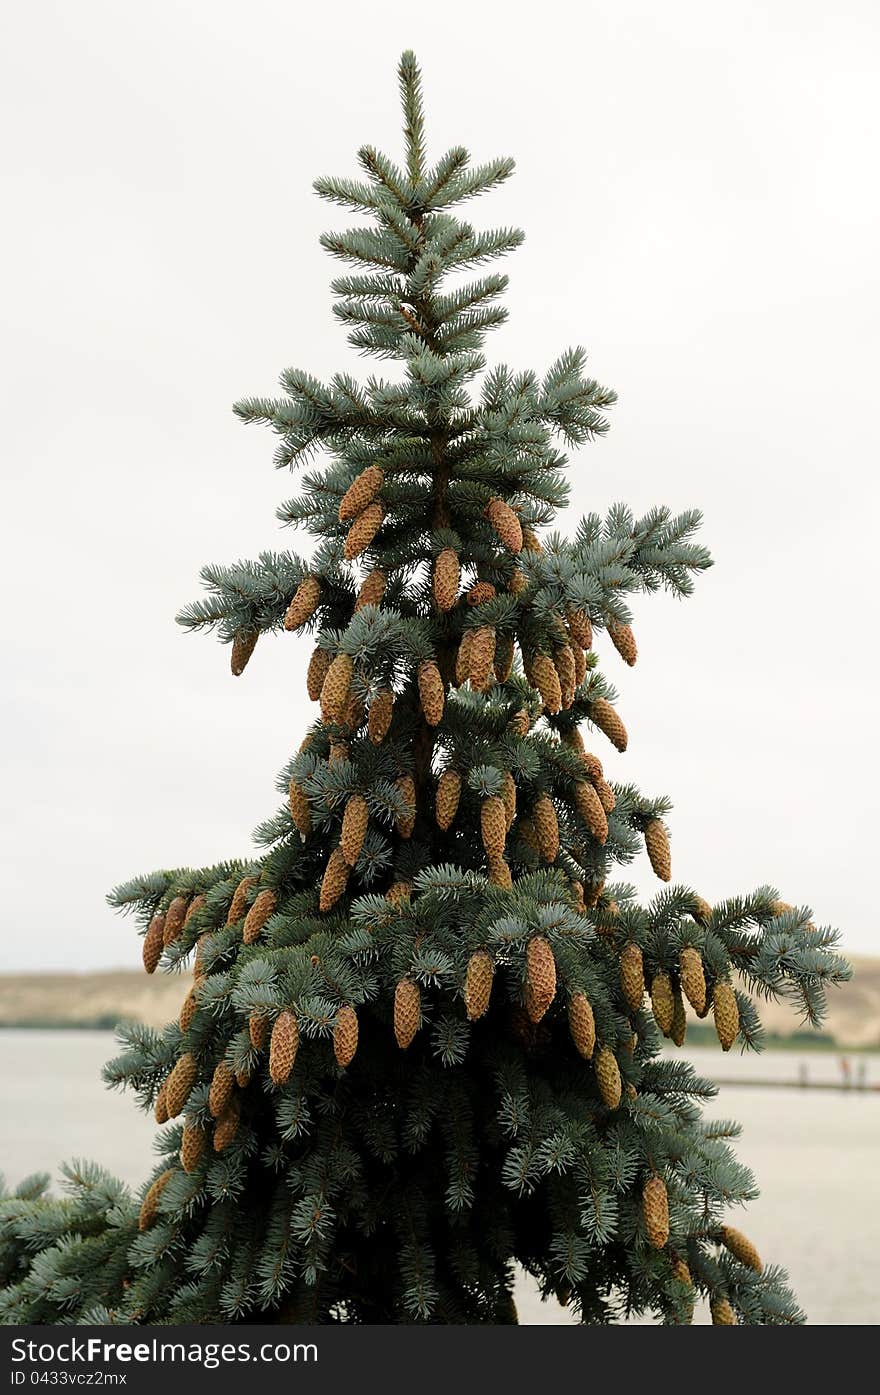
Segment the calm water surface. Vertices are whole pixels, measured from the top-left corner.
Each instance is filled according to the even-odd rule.
[[[744,1126],[737,1153],[755,1171],[763,1195],[745,1211],[731,1213],[732,1223],[747,1231],[766,1260],[784,1264],[811,1322],[827,1324],[873,1324],[880,1320],[880,1210],[875,1201],[877,1165],[880,1160],[880,1091],[833,1091],[723,1085],[718,1097],[707,1106],[706,1115],[736,1119]],[[33,1170],[55,1171],[60,1160],[78,1157],[94,1159],[135,1187],[149,1170],[155,1126],[126,1095],[106,1090],[100,1082],[100,1066],[116,1052],[112,1033],[0,1030],[0,1117],[4,1121],[0,1151],[0,1167],[13,1184]],[[707,1047],[687,1053],[698,1072],[711,1078],[736,1077],[797,1081],[805,1068],[809,1080],[842,1082],[841,1058],[833,1053],[768,1053],[759,1057],[724,1057]],[[568,1323],[570,1316],[555,1305],[539,1303],[524,1279],[517,1296],[521,1322]],[[851,1056],[849,1080],[856,1081],[863,1068],[867,1085],[880,1085],[880,1056]]]

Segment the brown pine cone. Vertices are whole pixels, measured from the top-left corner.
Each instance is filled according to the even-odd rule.
[[[653,978],[651,984],[651,1002],[653,1015],[659,1029],[664,1036],[669,1036],[671,1031],[675,1005],[672,984],[669,975],[663,971],[659,971]]]
[[[487,602],[495,598],[497,593],[495,586],[488,582],[484,581],[477,581],[467,592],[465,598],[468,606],[476,606]]]
[[[169,1120],[177,1117],[182,1111],[197,1079],[198,1071],[197,1062],[192,1053],[187,1052],[180,1056],[165,1083],[165,1105]]]
[[[456,686],[462,686],[469,676],[470,664],[470,656],[475,630],[466,628],[463,633],[456,653],[454,674]]]
[[[383,521],[384,513],[381,501],[376,500],[364,507],[351,524],[344,545],[344,556],[346,560],[353,560],[362,554],[372,543]]]
[[[232,1097],[235,1080],[234,1073],[225,1060],[221,1059],[216,1066],[213,1074],[209,1091],[208,1102],[209,1113],[216,1119],[222,1114]]]
[[[340,740],[331,740],[328,760],[329,766],[349,759],[350,752],[347,743]]]
[[[397,984],[394,999],[394,1033],[398,1046],[402,1049],[408,1049],[421,1024],[421,996],[418,984],[411,979],[405,978]]]
[[[178,895],[172,900],[165,913],[163,931],[163,943],[166,948],[175,942],[184,926],[188,901],[185,897]]]
[[[167,1122],[169,1118],[167,1107],[167,1078],[162,1084],[156,1096],[154,1104],[154,1115],[156,1123],[161,1125]]]
[[[484,849],[489,860],[498,859],[503,856],[506,838],[506,810],[503,800],[496,796],[491,796],[483,800],[481,807],[481,832]]]
[[[340,1068],[346,1068],[351,1062],[355,1055],[358,1043],[359,1028],[357,1014],[351,1005],[345,1004],[340,1009],[335,1020],[333,1042],[335,1059]]]
[[[628,742],[628,737],[626,729],[615,708],[605,698],[599,698],[592,701],[590,708],[590,718],[593,722],[609,739],[618,751],[622,752],[626,750]]]
[[[289,784],[289,806],[292,822],[304,839],[310,834],[312,827],[311,808],[309,799],[304,789],[293,777]]]
[[[503,771],[503,791],[502,796],[505,808],[505,816],[506,828],[508,832],[516,816],[517,800],[516,784],[510,771]]]
[[[673,1016],[669,1035],[676,1046],[683,1046],[686,1037],[687,1021],[684,1000],[680,989],[676,988],[673,993]]]
[[[153,974],[160,960],[164,944],[164,930],[165,918],[163,914],[159,913],[152,918],[144,937],[142,945],[142,954],[145,971],[149,974]]]
[[[523,549],[535,553],[540,553],[544,550],[541,542],[534,531],[527,525],[523,525],[522,529],[523,539]]]
[[[386,893],[385,898],[389,903],[396,905],[402,901],[411,899],[412,893],[412,883],[404,879],[400,879],[394,881]]]
[[[513,554],[521,553],[523,546],[523,531],[518,517],[502,499],[494,497],[485,508],[485,516],[504,547]]]
[[[395,824],[396,829],[401,838],[408,840],[411,836],[415,825],[416,813],[416,792],[414,780],[411,775],[406,774],[399,777],[395,782],[396,787],[399,791],[408,811],[396,819]]]
[[[184,1171],[189,1174],[196,1170],[204,1148],[205,1140],[205,1133],[202,1128],[187,1121],[184,1126],[182,1135],[180,1155],[181,1165]]]
[[[220,1153],[230,1146],[238,1132],[240,1111],[240,1106],[238,1100],[232,1099],[217,1121],[214,1131],[213,1140],[213,1148],[215,1152]]]
[[[518,839],[537,855],[540,855],[540,849],[537,831],[531,818],[521,817],[517,826]]]
[[[270,1080],[277,1086],[286,1084],[294,1067],[299,1044],[299,1032],[296,1018],[292,1012],[285,1009],[278,1016],[273,1027],[270,1042],[269,1067]]]
[[[439,777],[435,799],[435,817],[439,828],[444,831],[448,830],[455,818],[459,803],[462,783],[460,773],[447,768]]]
[[[207,901],[207,897],[203,894],[197,894],[191,901],[188,906],[184,919],[184,927],[203,909]]]
[[[628,941],[623,947],[620,953],[620,978],[624,996],[631,1013],[637,1012],[641,1007],[645,989],[642,950],[634,941]]]
[[[560,685],[562,709],[567,710],[573,703],[576,687],[576,674],[575,661],[570,646],[565,646],[556,650],[554,654],[554,661]]]
[[[340,844],[346,863],[353,868],[358,860],[369,822],[369,812],[366,800],[361,794],[353,794],[347,800],[343,817]]]
[[[444,710],[445,697],[443,680],[437,665],[434,661],[426,661],[420,664],[418,671],[418,686],[422,711],[429,726],[436,727],[442,719]]]
[[[393,714],[394,700],[394,694],[392,690],[387,688],[381,688],[375,693],[370,704],[368,720],[368,735],[371,742],[376,745],[381,744],[384,740],[390,728]]]
[[[590,883],[585,887],[584,896],[585,905],[587,909],[593,909],[598,903],[603,893],[605,884],[604,880]]]
[[[512,671],[514,656],[514,642],[511,637],[504,635],[496,638],[494,661],[494,675],[497,683],[505,683],[509,678]]]
[[[608,626],[608,633],[616,650],[627,665],[632,666],[636,663],[637,655],[637,647],[634,635],[630,625],[611,621]]]
[[[579,782],[575,785],[573,800],[580,816],[586,824],[592,836],[603,846],[607,840],[608,834],[608,825],[606,815],[598,795],[591,783]]]
[[[520,708],[509,722],[509,728],[518,736],[522,739],[528,736],[532,724],[528,711],[524,708]]]
[[[655,874],[661,881],[668,882],[671,878],[671,858],[668,834],[662,820],[654,818],[648,823],[644,834],[646,847],[651,865]]]
[[[566,618],[569,632],[582,651],[587,651],[591,649],[593,640],[591,619],[588,614],[584,611],[575,607],[567,607]]]
[[[319,700],[324,680],[331,661],[329,653],[320,647],[316,647],[311,656],[307,671],[306,683],[309,699],[314,702]]]
[[[495,654],[495,631],[493,627],[484,626],[474,630],[468,654],[468,678],[473,689],[477,691],[485,691],[492,677]]]
[[[721,1240],[730,1253],[741,1263],[759,1274],[763,1272],[763,1264],[756,1248],[750,1240],[740,1231],[726,1225],[721,1228]]]
[[[348,521],[353,519],[375,500],[380,493],[384,482],[384,474],[380,467],[369,466],[360,473],[345,492],[339,504],[338,515],[340,521]]]
[[[340,847],[336,846],[330,853],[320,888],[319,907],[322,912],[330,911],[345,891],[350,873],[350,869]]]
[[[724,1298],[714,1298],[710,1303],[710,1311],[713,1325],[737,1325],[736,1315],[728,1300]]]
[[[705,1011],[707,993],[705,976],[702,958],[699,950],[691,946],[684,946],[680,952],[679,958],[681,986],[688,1001],[698,1015],[703,1015]]]
[[[197,1004],[195,992],[195,987],[193,984],[190,988],[184,1000],[180,1010],[178,1022],[180,1031],[185,1034],[188,1030],[197,1009]]]
[[[251,629],[244,629],[236,632],[232,644],[230,665],[232,675],[238,677],[243,673],[254,651],[258,638],[258,631]]]
[[[509,891],[512,887],[512,877],[508,863],[502,855],[498,857],[491,857],[487,858],[489,879],[492,884]]]
[[[656,1175],[651,1177],[645,1182],[642,1193],[642,1208],[648,1242],[656,1249],[662,1249],[669,1239],[669,1213],[667,1189],[662,1178]]]
[[[575,689],[579,688],[585,679],[587,671],[587,666],[585,654],[579,645],[572,639],[570,646],[575,667]]]
[[[619,1107],[622,1096],[622,1083],[619,1067],[614,1054],[608,1046],[602,1046],[597,1053],[594,1067],[600,1095],[606,1108],[613,1111]]]
[[[145,1196],[141,1206],[138,1221],[138,1229],[142,1232],[151,1226],[157,1216],[159,1199],[164,1189],[174,1174],[174,1169],[167,1169],[152,1183]]]
[[[315,576],[306,576],[301,582],[290,602],[284,618],[284,627],[288,632],[299,628],[307,622],[316,609],[321,597],[321,581]]]
[[[739,1028],[739,1011],[734,991],[730,984],[720,980],[714,987],[712,999],[716,1031],[724,1052],[730,1049],[738,1034]]]
[[[562,709],[562,694],[557,670],[548,654],[538,653],[531,660],[530,682],[539,691],[544,707],[548,713],[555,714]]]
[[[248,1026],[250,1042],[255,1050],[260,1051],[264,1049],[269,1036],[269,1019],[264,1015],[253,1011],[249,1017]]]
[[[244,944],[251,944],[255,942],[268,920],[276,912],[278,901],[277,893],[273,889],[265,888],[259,892],[248,912],[244,922],[242,937]]]
[[[514,567],[507,583],[507,590],[509,594],[516,596],[522,595],[529,588],[529,579],[520,567]]]
[[[354,671],[353,661],[348,654],[340,653],[330,663],[322,688],[320,697],[322,714],[322,718],[325,723],[339,723],[343,721],[351,687]]]
[[[433,573],[433,593],[436,606],[441,612],[447,612],[453,608],[458,597],[460,581],[460,570],[458,556],[452,548],[445,548],[435,558]]]
[[[570,1034],[579,1053],[583,1058],[588,1060],[592,1058],[595,1046],[596,1038],[594,1015],[589,1001],[583,992],[578,991],[569,999],[568,1014]]]
[[[611,786],[601,777],[594,782],[594,787],[598,796],[603,809],[606,815],[614,811],[616,801],[615,796]]]
[[[527,1010],[531,1021],[536,1024],[543,1018],[553,1001],[556,993],[556,964],[552,948],[548,940],[542,936],[533,936],[529,941],[526,948],[526,973],[530,999],[527,1003]]]
[[[384,596],[387,580],[384,572],[380,568],[375,568],[367,574],[362,583],[357,596],[354,607],[354,613],[358,612],[368,605],[379,606]]]
[[[695,893],[692,895],[692,914],[695,920],[701,925],[706,926],[709,924],[712,914],[712,906],[703,898]]]
[[[532,821],[538,841],[538,849],[543,859],[548,862],[555,862],[559,852],[560,841],[557,815],[552,801],[545,793],[533,805],[531,813]]]
[[[464,999],[468,1019],[474,1021],[484,1016],[489,1006],[494,975],[494,960],[486,950],[478,950],[471,955],[467,966]]]
[[[238,884],[231,900],[226,919],[226,924],[231,925],[235,923],[245,915],[247,908],[247,900],[250,890],[259,883],[259,877],[254,875],[243,877]]]

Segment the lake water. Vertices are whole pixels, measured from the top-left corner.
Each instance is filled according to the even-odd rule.
[[[769,1052],[759,1057],[725,1057],[707,1047],[686,1053],[700,1074],[717,1079],[791,1080],[792,1087],[722,1085],[719,1096],[707,1106],[707,1116],[735,1118],[744,1126],[737,1153],[755,1172],[763,1194],[744,1211],[731,1213],[731,1221],[751,1236],[765,1260],[784,1264],[811,1322],[822,1324],[876,1324],[880,1318],[880,1209],[876,1202],[876,1175],[880,1153],[880,1090],[802,1090],[795,1085],[804,1069],[809,1080],[839,1084],[845,1079],[838,1054]],[[116,1050],[109,1032],[23,1031],[0,1029],[0,1118],[4,1119],[0,1167],[12,1184],[34,1170],[54,1171],[62,1158],[93,1158],[136,1188],[148,1170],[155,1127],[127,1095],[106,1090],[100,1080],[100,1067]],[[540,1304],[524,1278],[516,1295],[521,1322],[568,1324],[570,1315],[554,1304]],[[880,1086],[880,1055],[849,1056],[849,1080]]]

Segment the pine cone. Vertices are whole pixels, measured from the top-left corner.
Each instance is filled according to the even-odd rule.
[[[576,674],[575,661],[570,647],[566,646],[555,650],[554,661],[560,685],[562,710],[566,710],[572,706],[576,688]]]
[[[529,587],[529,579],[520,567],[514,567],[507,583],[507,589],[508,593],[514,596],[522,595]]]
[[[763,1265],[757,1250],[751,1241],[740,1231],[726,1225],[721,1228],[721,1240],[730,1253],[741,1263],[759,1274],[763,1272]]]
[[[615,708],[605,698],[599,698],[592,701],[590,708],[590,718],[593,722],[609,739],[618,751],[622,752],[626,750],[628,742],[626,729]]]
[[[562,709],[562,696],[558,673],[549,655],[539,652],[531,660],[530,682],[539,691],[545,710],[553,715]]]
[[[637,646],[633,632],[629,624],[611,622],[608,626],[608,633],[616,650],[627,665],[632,666],[636,663],[637,655]]]
[[[674,998],[671,980],[667,972],[661,971],[654,975],[651,984],[651,1002],[653,1015],[659,1029],[664,1036],[669,1036],[671,1031],[674,1012]]]
[[[436,606],[442,613],[452,609],[457,600],[460,582],[460,572],[458,556],[452,548],[445,548],[436,556],[433,573],[433,593]]]
[[[202,1128],[187,1121],[184,1126],[181,1143],[180,1157],[182,1169],[189,1174],[195,1171],[204,1149],[205,1133]]]
[[[500,856],[487,858],[488,866],[489,880],[494,885],[507,890],[512,888],[512,877],[509,866],[504,857]]]
[[[340,1068],[346,1068],[351,1062],[355,1055],[358,1043],[359,1028],[357,1014],[351,1005],[345,1004],[340,1009],[335,1020],[333,1042],[335,1059]]]
[[[402,901],[411,899],[412,891],[412,884],[408,880],[400,879],[393,882],[386,894],[385,899],[390,903],[396,905]]]
[[[603,846],[607,840],[608,834],[608,825],[606,815],[598,795],[592,784],[585,782],[578,782],[575,786],[573,798],[579,814],[589,829],[592,836]]]
[[[365,708],[363,702],[354,692],[350,692],[343,716],[343,724],[348,730],[349,735],[355,732],[363,724],[365,717]]]
[[[588,910],[596,907],[604,891],[605,884],[604,880],[597,882],[592,882],[585,888],[584,897],[585,905]]]
[[[606,1108],[613,1111],[619,1107],[622,1096],[622,1082],[619,1068],[616,1058],[609,1047],[603,1045],[597,1054],[594,1067],[600,1095]]]
[[[525,525],[522,527],[523,545],[523,549],[535,553],[540,553],[544,551],[543,546],[536,534],[529,526]]]
[[[153,974],[160,960],[164,944],[164,932],[165,918],[163,914],[159,913],[153,917],[145,934],[142,945],[142,954],[145,971],[149,974]]]
[[[694,893],[692,896],[692,914],[695,920],[701,925],[706,926],[709,924],[712,914],[712,907],[705,899]]]
[[[299,1043],[299,1032],[296,1018],[292,1012],[285,1009],[278,1016],[273,1026],[270,1043],[269,1066],[270,1079],[276,1086],[286,1084],[294,1067]]]
[[[234,1086],[234,1073],[225,1060],[221,1059],[214,1070],[208,1096],[208,1107],[212,1117],[217,1118],[222,1114],[232,1097]]]
[[[376,500],[365,507],[352,522],[344,544],[344,556],[346,560],[353,560],[362,554],[372,543],[383,521],[384,511],[381,502]]]
[[[321,581],[315,576],[306,576],[301,582],[290,602],[284,618],[284,629],[290,631],[300,628],[307,622],[316,609],[321,597]]]
[[[344,718],[354,672],[353,662],[349,654],[339,653],[330,664],[322,688],[320,697],[322,714],[322,718],[325,723],[341,723]]]
[[[257,1051],[262,1051],[267,1043],[269,1032],[269,1020],[264,1014],[252,1012],[248,1021],[249,1036],[252,1047]]]
[[[515,713],[514,717],[510,720],[509,727],[514,733],[522,739],[528,736],[532,723],[528,712],[525,708],[521,708]]]
[[[380,568],[375,568],[367,574],[362,583],[355,602],[354,613],[358,612],[368,605],[379,606],[384,596],[386,585],[386,576]]]
[[[302,786],[298,784],[297,779],[291,778],[289,785],[289,806],[292,822],[304,839],[310,834],[312,827],[311,808],[309,798]]]
[[[236,632],[232,643],[230,667],[233,676],[241,676],[245,669],[254,651],[258,637],[258,631],[251,629],[244,629]]]
[[[681,986],[690,1004],[699,1016],[705,1013],[707,990],[702,958],[699,950],[691,946],[686,946],[681,949],[679,957]]]
[[[615,796],[611,787],[603,778],[599,778],[594,783],[594,787],[598,796],[603,809],[606,815],[614,811],[616,801]]]
[[[353,868],[358,860],[369,822],[369,812],[366,800],[361,794],[354,794],[348,798],[343,816],[340,845],[345,862]]]
[[[713,1325],[737,1325],[737,1320],[733,1309],[727,1298],[715,1298],[710,1303],[710,1311]]]
[[[668,834],[662,820],[654,818],[648,823],[644,834],[646,847],[651,865],[655,874],[661,881],[668,882],[671,878],[671,858]]]
[[[148,1190],[141,1205],[138,1221],[138,1228],[141,1233],[151,1226],[157,1215],[159,1198],[174,1174],[174,1169],[167,1169],[154,1181]]]
[[[488,582],[484,581],[478,581],[466,593],[466,603],[470,606],[476,606],[487,602],[495,598],[497,593],[495,586]]]
[[[526,964],[527,984],[530,996],[527,1006],[530,1019],[533,1023],[539,1022],[546,1013],[554,999],[556,991],[556,965],[552,948],[548,940],[542,936],[533,936],[529,941],[526,948]]]
[[[185,1034],[188,1030],[197,1009],[197,1003],[195,993],[195,986],[191,986],[184,1000],[180,1010],[178,1022],[180,1031]]]
[[[502,499],[496,497],[491,499],[485,510],[485,516],[504,547],[513,554],[521,553],[523,546],[523,531],[518,517]]]
[[[634,941],[628,941],[623,947],[620,953],[620,977],[623,994],[631,1013],[637,1013],[641,1007],[645,989],[642,950]]]
[[[555,862],[559,852],[560,842],[557,816],[552,800],[544,793],[533,805],[531,813],[532,821],[538,841],[538,848],[543,859],[548,862]]]
[[[540,855],[540,849],[538,837],[534,822],[529,818],[525,817],[521,817],[517,826],[517,832],[519,840],[527,847],[533,851],[536,855]]]
[[[683,998],[680,989],[675,988],[673,994],[673,1016],[669,1035],[676,1046],[681,1047],[685,1042],[687,1027],[687,1021]]]
[[[413,777],[407,774],[399,777],[395,782],[396,787],[400,793],[407,808],[406,814],[400,815],[395,821],[395,826],[400,837],[404,839],[410,839],[414,828],[416,816],[416,791]]]
[[[188,901],[185,897],[179,895],[174,897],[167,909],[165,914],[163,932],[163,943],[166,948],[175,942],[184,926]]]
[[[381,688],[375,693],[370,704],[368,720],[368,735],[371,742],[376,745],[382,744],[390,728],[393,714],[394,700],[394,692],[388,688]]]
[[[235,1080],[236,1084],[240,1090],[246,1089],[251,1079],[251,1071],[245,1068],[241,1068],[235,1072]]]
[[[421,1024],[421,996],[418,984],[411,979],[404,978],[397,985],[394,998],[394,1032],[398,1046],[402,1049],[408,1049]]]
[[[259,876],[245,876],[238,884],[231,900],[227,915],[226,924],[230,925],[234,924],[245,915],[247,907],[247,900],[250,890],[259,883]]]
[[[494,960],[486,950],[478,950],[471,955],[467,966],[464,999],[468,1019],[474,1021],[484,1016],[489,1006],[494,975]]]
[[[418,686],[422,711],[429,726],[436,727],[442,719],[444,710],[445,697],[443,680],[437,665],[434,661],[426,661],[420,664],[418,671]]]
[[[734,991],[730,984],[720,980],[715,986],[713,992],[713,1008],[716,1031],[723,1050],[728,1051],[735,1040],[739,1030],[739,1011]]]
[[[375,500],[380,493],[384,482],[384,473],[379,467],[369,466],[362,471],[351,484],[341,499],[338,510],[339,521],[348,521],[353,519]]]
[[[661,1249],[666,1245],[669,1235],[669,1211],[667,1190],[662,1178],[656,1175],[651,1177],[645,1182],[642,1193],[642,1208],[648,1242],[656,1249]]]
[[[156,1096],[154,1104],[154,1116],[157,1124],[162,1125],[168,1122],[169,1117],[167,1107],[167,1078],[162,1084]]]
[[[505,815],[506,831],[510,829],[516,816],[517,800],[516,784],[510,771],[503,771],[503,791],[502,796],[505,808]]]
[[[505,683],[509,678],[512,671],[514,656],[514,642],[511,637],[504,635],[496,637],[496,641],[494,661],[494,675],[497,683]]]
[[[469,677],[470,653],[475,631],[467,628],[463,633],[456,652],[454,672],[455,685],[461,687]]]
[[[330,656],[328,652],[320,647],[316,647],[311,656],[307,671],[306,682],[308,696],[311,701],[318,701],[326,674],[330,664]]]
[[[569,632],[582,651],[591,650],[593,641],[592,626],[589,615],[584,611],[575,607],[569,607],[566,612],[566,616]]]
[[[481,832],[484,849],[489,860],[503,858],[506,836],[506,810],[503,800],[496,796],[490,796],[483,800],[481,807]]]
[[[459,803],[462,783],[460,773],[447,768],[440,776],[437,787],[435,799],[435,817],[439,828],[444,831],[448,830],[455,818]]]
[[[215,1152],[220,1153],[230,1146],[238,1131],[239,1124],[240,1106],[237,1100],[233,1098],[219,1118],[215,1126],[213,1138],[213,1148]]]
[[[203,894],[197,894],[189,903],[184,919],[184,927],[188,926],[190,922],[205,906],[207,902],[207,897]]]
[[[468,654],[468,678],[473,689],[477,691],[484,691],[488,686],[493,673],[495,653],[495,629],[485,626],[474,630]]]
[[[322,912],[330,911],[345,891],[350,873],[350,869],[340,847],[336,846],[330,853],[320,888],[319,907]]]
[[[689,1302],[686,1320],[691,1323],[693,1319],[694,1298],[693,1294],[694,1286],[690,1270],[685,1260],[680,1257],[675,1257],[672,1263],[672,1272],[675,1279],[689,1291]]]
[[[575,668],[575,686],[577,690],[584,681],[587,673],[587,664],[585,654],[579,645],[573,639],[570,644],[571,651]]]
[[[569,999],[568,1016],[570,1034],[579,1053],[584,1059],[590,1060],[593,1055],[596,1039],[594,1015],[591,1005],[583,992],[578,991]]]
[[[349,759],[349,748],[345,741],[338,740],[331,740],[328,758],[328,762],[331,766],[335,764]]]
[[[258,893],[245,918],[242,935],[243,943],[251,944],[256,941],[269,918],[274,914],[278,903],[277,893],[269,888],[265,888]]]
[[[165,1105],[169,1120],[177,1117],[182,1111],[196,1081],[198,1070],[196,1059],[191,1053],[187,1052],[180,1056],[165,1083]]]

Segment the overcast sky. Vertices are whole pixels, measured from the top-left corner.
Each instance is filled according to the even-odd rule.
[[[103,903],[105,891],[131,874],[246,854],[252,828],[279,804],[273,781],[311,718],[303,683],[310,645],[289,635],[262,641],[243,679],[229,677],[229,650],[174,625],[176,608],[199,593],[198,567],[306,542],[275,523],[274,508],[298,486],[272,469],[272,435],[236,422],[229,406],[242,394],[272,394],[284,366],[368,374],[330,315],[332,263],[317,245],[320,231],[352,221],[310,193],[316,174],[356,174],[354,151],[366,141],[400,154],[395,62],[412,45],[424,67],[431,154],[464,142],[477,158],[514,154],[519,170],[503,191],[470,206],[477,225],[520,223],[528,240],[509,260],[511,322],[489,339],[490,359],[542,370],[569,343],[586,345],[594,375],[620,392],[609,437],[575,455],[570,532],[581,513],[624,499],[636,509],[701,506],[716,565],[687,604],[650,596],[635,602],[640,661],[632,672],[603,651],[631,737],[624,757],[595,737],[612,776],[670,796],[674,874],[712,900],[770,881],[863,952],[880,952],[872,878],[878,855],[876,569],[878,425],[878,7],[870,0],[675,0],[491,3],[305,5],[277,0],[32,1],[6,8],[2,39],[4,496],[3,931],[8,968],[108,967],[139,962],[139,940]],[[658,889],[643,858],[633,877],[645,892]]]

